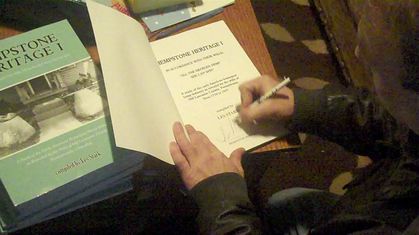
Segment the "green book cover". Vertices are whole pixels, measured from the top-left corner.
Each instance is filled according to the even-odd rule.
[[[100,73],[96,68],[85,48],[67,21],[63,20],[19,35],[0,40],[0,178],[15,207],[113,162],[113,151],[109,125],[105,118],[106,98],[103,94],[103,80]]]

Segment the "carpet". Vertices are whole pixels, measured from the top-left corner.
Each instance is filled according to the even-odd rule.
[[[279,76],[289,76],[292,80],[292,86],[308,89],[320,89],[327,84],[332,83],[344,84],[345,80],[340,71],[325,35],[317,18],[317,14],[308,0],[253,0],[252,4],[264,36],[266,44],[272,59],[273,64]],[[328,190],[337,194],[344,194],[343,186],[352,179],[352,171],[357,168],[363,167],[369,163],[369,158],[355,155],[346,151],[342,147],[312,135],[301,133],[302,147],[296,151],[264,154],[248,157],[247,162],[248,170],[257,176],[248,176],[249,185],[253,185],[251,192],[252,199],[262,205],[273,193],[282,189],[293,187],[307,187]],[[258,164],[258,171],[251,170]]]

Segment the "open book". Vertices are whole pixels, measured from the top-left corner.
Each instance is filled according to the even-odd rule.
[[[94,31],[102,66],[105,84],[117,146],[147,153],[164,161],[173,164],[168,148],[170,142],[173,141],[172,126],[175,121],[180,121],[186,124],[190,124],[207,135],[212,142],[227,156],[235,149],[241,147],[251,149],[285,133],[283,129],[279,130],[276,136],[249,135],[236,123],[237,113],[235,108],[240,102],[239,84],[259,76],[260,74],[225,23],[221,21],[150,43],[143,29],[136,20],[104,6],[88,0],[87,5]]]

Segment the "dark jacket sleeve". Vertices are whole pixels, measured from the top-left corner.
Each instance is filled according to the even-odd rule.
[[[385,129],[389,122],[392,122],[392,118],[387,114],[384,111],[373,98],[373,96],[365,89],[346,88],[329,85],[320,90],[312,90],[294,89],[295,99],[295,112],[293,117],[288,126],[292,131],[304,132],[316,135],[341,145],[347,149],[355,153],[368,155],[370,151],[374,151],[375,142],[385,138]]]
[[[191,195],[197,203],[200,210],[197,219],[201,234],[261,234],[261,222],[253,205],[248,198],[247,187],[244,179],[240,175],[233,173],[223,173],[206,179],[198,184],[190,191]]]

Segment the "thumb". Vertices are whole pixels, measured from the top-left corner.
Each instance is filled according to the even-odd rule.
[[[230,156],[230,160],[231,160],[233,164],[236,168],[239,174],[243,177],[244,177],[244,171],[241,163],[242,157],[245,152],[245,150],[244,148],[240,148],[233,151]]]

